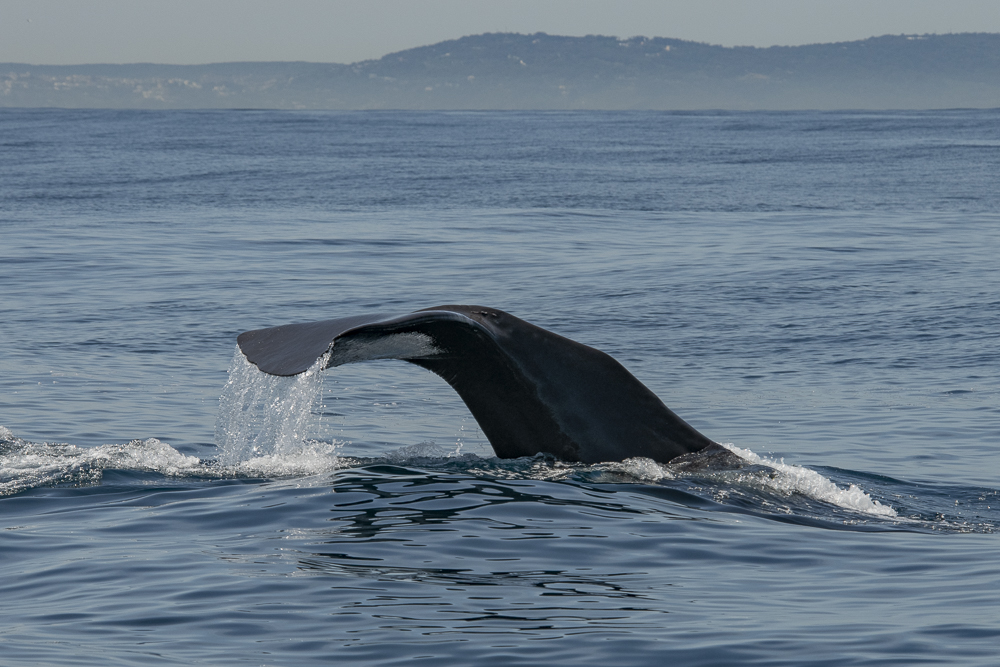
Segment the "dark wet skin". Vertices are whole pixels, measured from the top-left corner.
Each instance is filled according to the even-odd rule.
[[[448,382],[466,403],[499,458],[513,458],[548,453],[570,462],[594,463],[644,457],[663,463],[694,465],[682,457],[705,450],[715,464],[731,464],[733,455],[686,423],[618,362],[605,353],[553,333],[497,309],[478,306],[445,305],[399,316],[367,315],[276,327],[242,333],[237,342],[249,361],[268,374],[286,376],[302,373],[329,351],[327,367],[377,358],[399,358],[430,370]]]

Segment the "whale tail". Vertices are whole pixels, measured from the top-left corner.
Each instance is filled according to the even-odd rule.
[[[672,412],[661,400],[609,355],[536,326],[496,309],[477,306],[444,305],[399,316],[367,315],[248,331],[238,337],[239,347],[248,360],[265,373],[289,377],[303,372],[329,351],[328,367],[374,359],[401,359],[430,370],[448,382],[463,399],[499,458],[513,458],[548,453],[567,461],[593,463],[644,456],[663,463],[715,444]]]

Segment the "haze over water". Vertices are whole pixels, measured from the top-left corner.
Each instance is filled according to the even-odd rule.
[[[0,115],[0,494],[0,663],[19,664],[522,664],[991,664],[1000,635],[998,543],[998,297],[1000,125],[996,111],[844,113],[426,113],[4,111]],[[236,334],[259,327],[372,312],[403,312],[450,302],[490,305],[612,354],[693,426],[756,464],[740,471],[683,472],[646,461],[582,466],[547,459],[497,460],[458,396],[436,376],[401,362],[371,362],[291,380],[267,379],[234,355]]]

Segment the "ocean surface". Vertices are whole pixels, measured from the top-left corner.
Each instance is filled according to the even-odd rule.
[[[329,113],[256,111],[156,112],[4,109],[0,122],[0,665],[998,665],[1000,654],[1000,111],[842,113]],[[748,460],[742,469],[687,471],[641,459],[582,466],[550,458],[498,460],[463,403],[440,378],[405,362],[376,360],[284,380],[263,375],[245,361],[234,343],[241,331],[281,324],[459,303],[492,306],[611,354],[695,428]]]

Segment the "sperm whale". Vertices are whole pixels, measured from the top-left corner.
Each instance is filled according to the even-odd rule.
[[[515,458],[546,453],[571,462],[594,463],[644,457],[663,463],[682,460],[697,452],[709,453],[724,449],[686,423],[617,361],[606,353],[556,334],[497,309],[482,306],[444,305],[400,315],[364,315],[245,331],[237,339],[240,350],[260,371],[277,376],[294,376],[307,370],[321,357],[329,353],[325,368],[375,359],[400,359],[425,368],[443,378],[463,399],[499,458]]]

